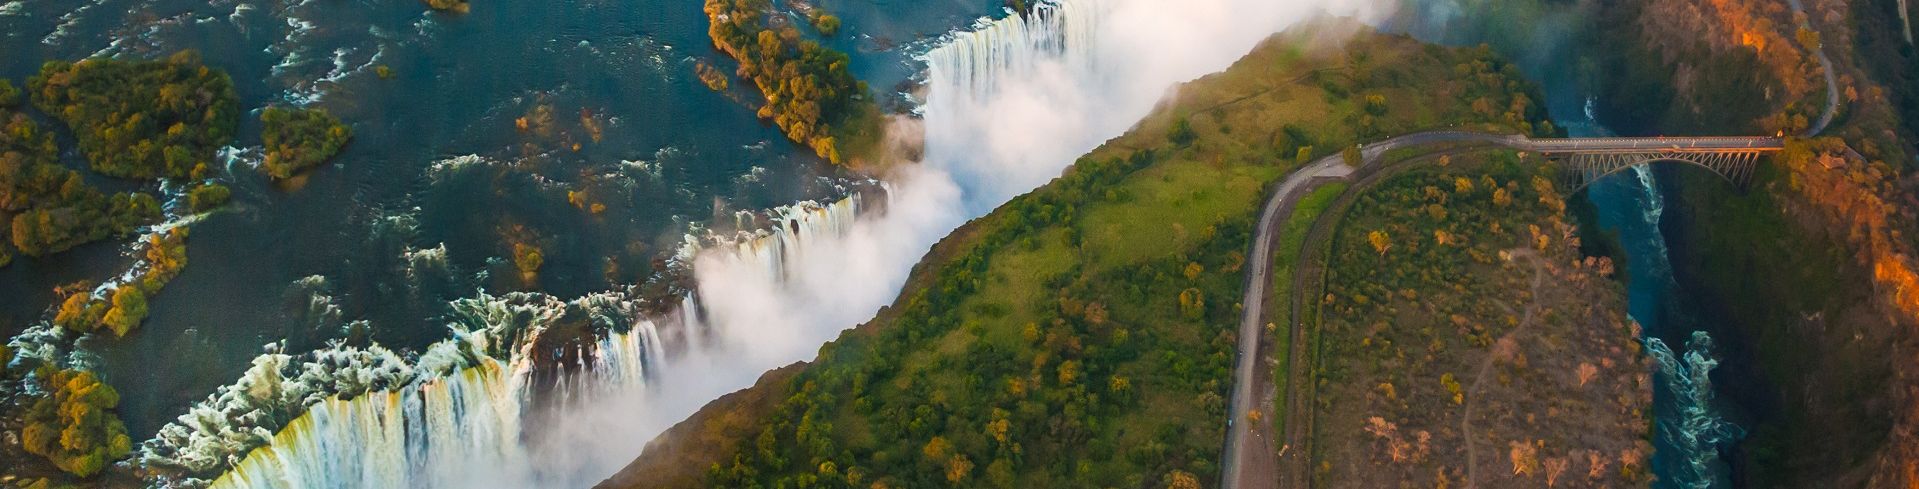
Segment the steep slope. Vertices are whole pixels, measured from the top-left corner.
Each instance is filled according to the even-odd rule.
[[[1907,65],[1898,1],[1824,1],[1788,2],[1643,0],[1626,2],[1596,29],[1606,46],[1620,46],[1619,57],[1598,62],[1603,94],[1601,116],[1622,133],[1654,134],[1797,131],[1811,128],[1829,99],[1816,50],[1825,52],[1835,70],[1837,117],[1821,134],[1835,139],[1798,141],[1784,156],[1761,168],[1748,189],[1731,189],[1705,176],[1683,170],[1661,173],[1669,197],[1663,222],[1681,299],[1694,317],[1673,318],[1711,332],[1724,358],[1721,393],[1730,414],[1749,431],[1729,458],[1733,481],[1755,487],[1909,487],[1919,481],[1919,412],[1909,408],[1919,390],[1919,287],[1914,260],[1918,179],[1912,170],[1910,131],[1913,82],[1901,70]],[[1667,106],[1625,96],[1637,87],[1657,87],[1689,109],[1652,113],[1641,110]],[[1701,83],[1685,66],[1717,66],[1730,77],[1756,76],[1762,83]],[[1642,57],[1633,53],[1663,51],[1664,57]],[[1680,10],[1699,12],[1691,16],[1667,15]],[[1714,46],[1689,51],[1671,46]]]
[[[1166,105],[1127,134],[1080,159],[1065,175],[969,224],[940,243],[917,268],[896,304],[822,349],[817,361],[769,375],[753,388],[717,402],[656,440],[640,458],[601,487],[773,486],[781,484],[877,487],[991,486],[1014,487],[1185,485],[1216,479],[1242,271],[1252,218],[1269,184],[1302,162],[1376,136],[1478,121],[1531,130],[1543,117],[1517,73],[1482,49],[1447,49],[1339,24],[1292,32],[1265,43],[1229,70],[1188,84]]]

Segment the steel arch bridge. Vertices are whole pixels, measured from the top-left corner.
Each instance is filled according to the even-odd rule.
[[[1677,162],[1705,168],[1743,190],[1749,184],[1762,155],[1783,150],[1783,142],[1780,138],[1760,137],[1689,137],[1685,138],[1595,138],[1527,139],[1517,141],[1512,146],[1537,152],[1553,160],[1559,165],[1561,184],[1571,192],[1575,192],[1604,177],[1635,167],[1660,162]]]

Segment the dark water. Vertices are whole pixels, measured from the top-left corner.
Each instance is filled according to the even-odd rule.
[[[475,2],[469,15],[438,14],[416,0],[95,0],[0,0],[0,75],[19,85],[45,60],[101,56],[156,58],[181,49],[199,50],[207,64],[230,72],[247,110],[278,104],[323,107],[353,126],[356,137],[336,159],[293,185],[275,186],[257,175],[258,123],[247,121],[225,161],[236,198],[225,210],[191,226],[188,268],[151,302],[152,317],[125,339],[85,339],[80,354],[123,393],[121,413],[138,440],[241,372],[265,344],[285,340],[296,353],[342,339],[416,348],[445,336],[445,303],[479,291],[539,290],[565,298],[656,277],[655,262],[676,252],[688,229],[742,211],[840,195],[850,176],[813,158],[755,119],[752,92],[713,93],[699,82],[692,69],[701,59],[728,68],[706,38],[707,21],[698,0]],[[909,60],[919,42],[998,8],[997,1],[911,1],[819,1],[846,21],[840,36],[828,43],[853,55],[855,73],[883,92],[913,73]],[[57,285],[118,275],[134,261],[132,247],[122,241],[97,243],[42,260],[22,259],[0,270],[0,333],[11,336],[44,319]],[[508,258],[515,242],[537,243],[546,259],[536,284],[523,284]],[[596,215],[569,202],[569,191],[605,207]],[[392,68],[391,80],[375,74],[380,64]],[[529,131],[515,127],[520,117],[529,118]]]

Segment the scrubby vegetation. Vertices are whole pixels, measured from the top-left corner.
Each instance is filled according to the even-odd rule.
[[[1467,157],[1488,164],[1463,163],[1396,176],[1359,195],[1333,239],[1323,299],[1317,306],[1319,404],[1315,422],[1317,476],[1330,485],[1376,487],[1393,485],[1531,487],[1571,484],[1621,487],[1649,481],[1646,411],[1652,402],[1649,374],[1637,342],[1638,327],[1625,316],[1625,296],[1608,259],[1581,257],[1573,226],[1561,219],[1566,205],[1550,181],[1550,167],[1520,161],[1509,151]]]
[[[238,105],[232,82],[225,72],[204,66],[195,52],[182,51],[165,60],[136,61],[96,58],[76,62],[50,61],[27,83],[36,108],[62,121],[69,127],[95,171],[106,175],[130,178],[203,178],[217,149],[232,139],[238,115]]]
[[[1342,147],[1359,140],[1355,130],[1339,123],[1364,111],[1358,102],[1326,91],[1302,72],[1339,63],[1338,46],[1310,46],[1304,33],[1263,46],[1229,71],[1182,87],[1180,101],[1143,121],[1137,129],[1082,158],[1064,176],[955,232],[920,265],[893,308],[824,348],[816,363],[771,374],[758,387],[719,404],[742,411],[701,413],[698,424],[678,426],[610,486],[825,487],[1192,487],[1217,478],[1246,249],[1254,216],[1269,184],[1300,163],[1303,146]],[[1362,35],[1349,49],[1366,50],[1385,68],[1368,89],[1394,102],[1375,122],[1379,128],[1442,124],[1439,115],[1472,113],[1455,95],[1431,90],[1471,53],[1423,46],[1401,37]]]
[[[261,169],[272,178],[285,179],[332,158],[351,137],[351,129],[322,109],[292,109],[280,107],[270,107],[262,111],[261,117],[264,127],[262,137],[267,152]]]
[[[709,36],[719,49],[740,63],[737,76],[751,82],[767,98],[758,115],[771,121],[792,140],[808,146],[819,156],[835,163],[844,163],[877,142],[881,129],[877,106],[872,101],[865,83],[854,78],[848,70],[849,58],[844,54],[822,46],[816,41],[804,39],[799,30],[782,18],[769,15],[771,4],[766,0],[707,0],[705,9],[710,21]],[[837,31],[837,17],[832,23]]]

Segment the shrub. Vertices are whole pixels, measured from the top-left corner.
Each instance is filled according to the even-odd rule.
[[[196,213],[209,211],[222,205],[229,200],[231,192],[226,186],[215,183],[209,183],[195,187],[189,191],[188,199],[191,210]]]

